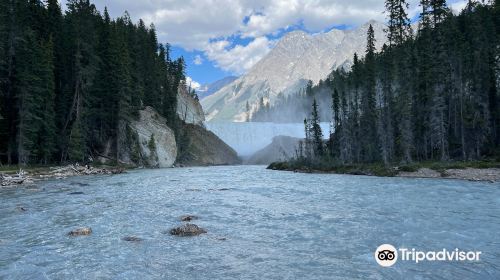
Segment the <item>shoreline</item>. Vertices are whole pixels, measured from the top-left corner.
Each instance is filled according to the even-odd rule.
[[[12,170],[0,172],[0,188],[6,187],[4,188],[28,185],[36,183],[38,181],[50,179],[62,179],[70,177],[79,176],[106,175],[121,174],[131,167],[119,166],[89,166],[91,165],[82,166],[75,164],[73,165],[38,167],[29,167],[25,169],[21,168],[16,171]]]
[[[302,166],[293,167],[282,163],[273,163],[267,167],[267,169],[277,171],[285,171],[299,173],[328,174],[360,175],[364,176],[387,177],[414,178],[448,179],[495,183],[500,181],[500,167],[490,167],[480,168],[474,167],[452,168],[436,168],[422,167],[418,168],[396,167],[385,168],[364,166],[360,166],[340,167],[328,169],[318,169]],[[0,188],[4,188],[30,185],[42,180],[55,179],[62,179],[77,176],[108,175],[120,174],[124,173],[128,170],[135,169],[135,167],[127,166],[81,166],[75,165],[36,167],[16,170],[0,171]],[[192,166],[174,165],[173,168],[193,167]]]
[[[367,176],[386,177],[413,178],[449,179],[462,180],[480,182],[489,182],[491,183],[500,182],[500,168],[496,167],[488,167],[482,168],[472,167],[450,168],[436,168],[422,167],[409,169],[402,167],[392,167],[386,168],[363,166],[342,167],[327,169],[321,169],[302,166],[290,166],[285,163],[273,163],[266,168],[268,169],[278,171],[285,171],[299,173],[328,174],[361,175]]]

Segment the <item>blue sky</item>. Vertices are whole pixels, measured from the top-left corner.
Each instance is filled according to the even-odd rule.
[[[299,29],[312,34],[329,31],[333,28],[345,29],[355,27],[372,19],[384,21],[384,0],[219,0],[93,0],[97,7],[101,12],[106,5],[111,16],[116,17],[123,15],[124,11],[128,11],[135,22],[141,17],[146,23],[155,23],[160,42],[172,44],[172,57],[184,56],[187,66],[187,75],[194,81],[193,85],[209,83],[230,75],[242,75],[270,51],[281,37],[288,32]],[[415,18],[419,12],[418,0],[408,0],[410,17]],[[465,6],[466,0],[449,0],[448,3],[455,11]],[[61,0],[62,5],[65,6],[65,0]]]
[[[184,57],[187,65],[187,75],[197,82],[201,84],[201,85],[210,83],[228,76],[237,76],[242,73],[237,73],[225,70],[220,67],[217,67],[215,62],[208,60],[203,51],[195,50],[194,49],[189,51],[180,46],[172,46],[172,57],[175,58],[182,56]],[[266,37],[273,41],[278,40],[286,33],[295,30],[307,30],[301,23],[283,29],[274,34],[267,35]],[[239,36],[232,36],[229,38],[233,45],[247,45],[253,40],[250,38],[243,38]],[[334,28],[343,30],[351,27],[347,25],[336,25],[323,30],[326,32]]]

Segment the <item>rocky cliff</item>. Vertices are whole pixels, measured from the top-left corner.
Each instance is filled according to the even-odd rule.
[[[213,133],[201,126],[190,124],[185,124],[182,128],[180,156],[179,157],[178,162],[183,165],[230,165],[240,164],[241,162],[236,152]]]
[[[122,124],[124,133],[120,133],[125,137],[120,142],[124,148],[120,154],[122,162],[149,167],[172,167],[176,160],[177,156],[177,145],[174,131],[168,127],[166,119],[159,114],[151,107],[147,107],[139,112],[139,118],[127,124]]]
[[[194,124],[199,125],[203,125],[205,118],[203,110],[201,105],[197,99],[189,93],[185,87],[180,86],[178,91],[177,98],[177,113],[180,119],[186,123]]]
[[[196,98],[183,89],[178,91],[178,104],[177,111],[179,119],[175,121],[175,126],[168,127],[168,121],[151,107],[146,107],[140,111],[137,119],[128,122],[122,121],[120,125],[120,136],[118,141],[119,161],[126,164],[148,167],[172,167],[176,162],[185,165],[225,165],[241,163],[236,152],[211,132],[207,131],[203,125],[204,115],[200,104]],[[114,159],[111,148],[114,140],[110,139],[107,145],[106,152],[98,158],[103,162],[108,162]]]

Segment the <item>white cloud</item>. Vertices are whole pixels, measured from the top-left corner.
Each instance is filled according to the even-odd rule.
[[[201,84],[195,81],[190,77],[188,77],[190,76],[186,77],[186,85],[191,88],[196,90],[200,88],[201,86]]]
[[[458,14],[466,7],[467,3],[467,1],[457,1],[459,2],[452,3],[451,2],[450,7],[452,11],[454,14]]]
[[[210,60],[215,61],[217,66],[225,70],[238,74],[243,74],[268,53],[271,49],[273,42],[264,37],[257,37],[246,46],[239,45],[229,48],[227,47],[231,44],[228,41],[224,40],[213,42],[206,47],[205,53]]]
[[[195,65],[199,65],[203,64],[203,59],[200,55],[196,55],[193,61],[193,62]]]
[[[298,24],[308,31],[319,32],[335,25],[357,26],[373,19],[381,21],[385,21],[384,6],[384,0],[228,0],[146,0],[142,1],[130,0],[93,0],[101,12],[106,5],[113,18],[122,15],[124,11],[128,10],[135,21],[141,18],[148,24],[154,22],[160,42],[167,42],[191,50],[205,51],[208,59],[212,60],[223,69],[235,72],[239,74],[268,52],[270,47],[269,42],[264,41],[264,37]],[[253,39],[247,46],[237,45],[233,47],[231,42],[224,43],[233,36],[238,36]],[[409,0],[411,17],[416,16],[420,10],[418,4],[420,0]],[[467,0],[450,0],[451,6],[455,10],[464,6]],[[220,48],[219,43],[227,44]]]

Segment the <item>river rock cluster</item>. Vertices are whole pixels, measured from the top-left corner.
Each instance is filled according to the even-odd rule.
[[[170,230],[170,234],[183,237],[188,236],[196,236],[207,232],[206,230],[194,224],[188,223],[181,226],[174,228]]]

